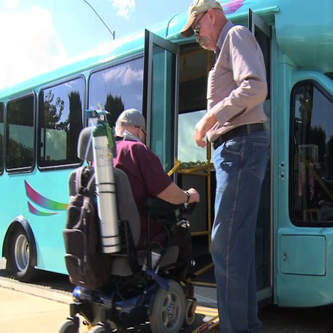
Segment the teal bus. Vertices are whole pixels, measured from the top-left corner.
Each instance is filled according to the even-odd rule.
[[[194,38],[185,39],[179,34],[188,17],[185,11],[136,35],[114,41],[108,54],[88,58],[0,91],[0,246],[7,267],[18,280],[29,281],[40,270],[67,274],[64,261],[65,250],[62,233],[66,220],[66,209],[68,202],[68,175],[82,163],[77,157],[77,140],[81,129],[88,124],[84,110],[99,105],[109,111],[108,118],[111,127],[121,110],[128,108],[136,108],[142,111],[147,121],[147,144],[159,157],[165,169],[182,188],[194,187],[199,190],[202,199],[190,217],[196,274],[192,282],[199,286],[215,287],[210,254],[210,235],[214,212],[213,206],[215,184],[211,144],[205,149],[196,147],[193,137],[195,124],[206,111],[206,93],[207,75],[214,62],[214,54],[199,47]],[[267,118],[266,128],[270,139],[269,160],[262,189],[256,235],[256,260],[258,299],[264,304],[270,303],[286,307],[311,307],[333,303],[333,38],[333,4],[331,0],[305,3],[301,0],[226,0],[221,2],[228,17],[233,23],[248,26],[256,37],[263,51],[267,72],[268,94],[264,105]]]

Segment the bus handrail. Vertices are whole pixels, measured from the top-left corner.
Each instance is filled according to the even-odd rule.
[[[208,170],[212,168],[213,168],[213,163],[206,163],[206,164],[198,166],[191,168],[181,169],[177,172],[184,174],[189,174],[194,173],[200,171]]]
[[[176,173],[177,169],[181,166],[181,162],[180,161],[176,159],[176,160],[174,167],[167,173],[170,177],[175,171]]]

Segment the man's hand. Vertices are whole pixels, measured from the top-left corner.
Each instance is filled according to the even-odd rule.
[[[207,131],[211,129],[217,121],[215,115],[210,113],[206,113],[196,125],[194,136],[197,145],[201,147],[205,147],[207,143],[204,139],[207,132]]]
[[[188,203],[199,202],[200,200],[200,196],[197,190],[193,188],[191,188],[186,191],[190,194],[190,198]]]

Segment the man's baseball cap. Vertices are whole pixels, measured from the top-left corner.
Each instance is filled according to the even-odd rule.
[[[186,24],[182,30],[181,33],[184,37],[188,37],[192,36],[194,32],[192,28],[192,25],[198,15],[198,14],[203,13],[207,11],[211,8],[214,9],[221,9],[222,11],[222,7],[220,3],[215,0],[194,0],[190,6],[189,8],[188,15],[188,20]]]
[[[116,122],[116,126],[120,125],[121,126],[137,126],[143,128],[145,131],[145,120],[143,116],[137,109],[132,108],[130,109],[124,110],[119,116]]]

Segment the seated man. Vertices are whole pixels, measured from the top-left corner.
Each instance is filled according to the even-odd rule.
[[[138,246],[140,248],[144,248],[147,235],[147,222],[144,207],[145,200],[149,197],[157,197],[166,201],[172,204],[178,204],[198,202],[200,201],[199,193],[193,188],[184,191],[175,184],[165,172],[158,157],[144,144],[145,140],[145,120],[141,113],[135,109],[129,109],[122,112],[117,120],[116,125],[117,156],[114,160],[114,166],[122,170],[127,174],[142,223],[140,240]],[[190,264],[192,250],[191,243],[191,236],[189,228],[178,228],[172,236],[170,245],[179,245],[179,255],[178,259],[185,262],[187,266],[176,273],[181,280],[186,279],[186,274]],[[151,226],[151,241],[156,245],[164,246],[167,239],[167,232],[162,223],[152,221]]]

